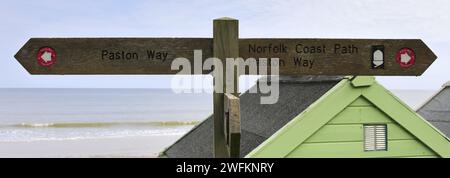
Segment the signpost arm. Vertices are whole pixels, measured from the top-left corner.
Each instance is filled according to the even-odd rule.
[[[213,56],[220,59],[224,62],[228,58],[235,58],[239,56],[238,28],[238,20],[224,17],[226,18],[221,18],[213,20]],[[213,98],[214,96],[214,117],[214,157],[219,158],[223,158],[228,157],[224,132],[224,93],[226,90],[226,83],[225,72],[220,76],[213,76],[215,82],[223,82],[223,92],[214,91]],[[233,87],[237,88],[236,83]],[[223,71],[226,72],[225,68]]]

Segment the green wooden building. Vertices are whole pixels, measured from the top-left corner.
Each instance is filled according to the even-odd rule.
[[[450,157],[450,140],[385,88],[375,81],[374,77],[346,77],[338,83],[312,104],[291,120],[274,134],[253,150],[246,157],[250,158],[261,157]]]
[[[450,143],[448,139],[401,101],[375,81],[373,77],[312,76],[290,77],[282,76],[279,81],[280,89],[279,102],[269,105],[260,105],[260,98],[263,94],[246,92],[240,95],[241,107],[241,157],[450,157]],[[213,157],[213,119],[211,115],[162,152],[160,157],[177,158],[206,158]]]

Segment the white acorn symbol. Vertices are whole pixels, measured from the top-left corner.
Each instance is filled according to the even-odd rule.
[[[373,65],[374,63],[375,67],[378,67],[382,65],[384,61],[383,60],[383,52],[380,50],[376,50],[373,54]]]

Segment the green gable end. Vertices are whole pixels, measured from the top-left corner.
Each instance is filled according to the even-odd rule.
[[[345,79],[337,85],[267,140],[250,153],[246,157],[450,157],[450,141],[407,106],[380,85],[371,77],[354,77]],[[378,139],[378,143],[386,143],[385,150],[366,150],[365,141],[371,137],[366,135],[365,126],[371,126],[378,125],[386,128],[384,139]]]

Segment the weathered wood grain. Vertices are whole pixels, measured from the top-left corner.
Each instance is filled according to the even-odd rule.
[[[213,56],[219,59],[234,58],[238,57],[239,53],[238,46],[238,20],[229,18],[221,18],[213,20]],[[224,108],[224,93],[222,93],[226,91],[226,85],[229,81],[224,74],[213,75],[215,84],[216,85],[221,81],[223,85],[223,92],[218,92],[214,90],[213,96],[214,110],[213,108],[214,118],[214,153],[215,157],[219,158],[228,157],[228,153],[224,134]],[[237,88],[237,84],[233,86]],[[233,77],[237,77],[236,75]]]
[[[29,73],[34,74],[176,74],[179,70],[170,70],[171,62],[177,57],[186,57],[190,62],[193,70],[194,49],[202,50],[202,62],[212,56],[213,47],[217,52],[216,56],[223,60],[227,57],[255,58],[258,62],[260,58],[280,58],[280,75],[381,75],[404,76],[419,76],[433,63],[437,56],[419,39],[276,39],[239,39],[235,36],[233,42],[221,41],[222,46],[213,46],[213,39],[209,38],[31,38],[19,51],[15,57]],[[39,65],[36,57],[38,50],[43,47],[52,47],[57,53],[57,62],[49,67]],[[396,61],[396,53],[403,48],[411,48],[416,54],[415,64],[407,68],[401,67]],[[372,50],[373,46],[384,46],[384,67],[372,69]],[[111,59],[109,53],[118,53],[137,54],[130,59]],[[149,58],[147,51],[160,52],[168,55],[163,59]],[[223,35],[231,36],[236,35],[231,31],[226,31]],[[225,51],[235,51],[229,56],[224,56]],[[106,50],[109,55],[102,55]],[[203,71],[204,75],[211,71]],[[121,55],[112,55],[120,58]],[[216,24],[217,28],[221,26]],[[335,49],[337,44],[339,48]],[[238,43],[238,45],[230,45]]]
[[[239,43],[239,53],[242,58],[280,58],[280,75],[380,75],[419,76],[433,63],[436,57],[432,51],[419,39],[275,39],[266,39],[240,39]],[[396,54],[401,48],[409,48],[415,51],[416,57],[415,64],[408,68],[403,68],[397,63],[395,58]],[[371,61],[372,61],[372,46],[384,46],[384,60],[385,58],[384,69],[372,69]],[[294,58],[302,58],[301,65],[296,65]],[[340,48],[335,50],[336,44]],[[308,46],[308,51],[304,50]],[[314,53],[312,53],[313,48],[315,48]],[[345,46],[347,50],[343,50]]]
[[[227,148],[229,157],[234,158],[238,158],[240,155],[240,145],[241,131],[240,108],[240,102],[239,98],[231,94],[226,93],[225,96],[225,105],[227,109],[225,112],[224,121],[225,126],[225,130],[224,134],[227,142]]]
[[[178,70],[171,70],[171,64],[173,60],[178,57],[185,57],[191,61],[191,67],[193,70],[194,50],[199,49],[203,51],[202,60],[212,56],[212,39],[208,38],[31,38],[17,53],[15,57],[30,74],[176,74]],[[37,61],[37,51],[43,47],[52,47],[57,53],[55,64],[48,67],[39,65]],[[156,53],[152,59],[147,52],[152,52],[157,53],[168,54],[165,58],[162,57],[158,58]],[[129,59],[115,59],[121,56],[121,52],[132,54]],[[113,55],[113,59],[110,58],[109,52],[116,53],[120,53],[117,55]],[[108,55],[103,55],[106,50]],[[205,71],[206,74],[211,71]]]

